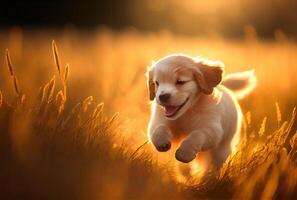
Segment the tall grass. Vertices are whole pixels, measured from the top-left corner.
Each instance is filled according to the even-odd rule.
[[[296,110],[294,109],[290,120],[283,122],[278,129],[272,132],[265,132],[265,118],[259,131],[253,133],[256,135],[249,135],[241,148],[224,163],[217,176],[204,179],[204,181],[196,186],[198,193],[206,197],[220,198],[225,197],[239,199],[294,199],[296,196],[296,182],[296,158],[292,156],[292,152],[296,152],[295,145],[294,137],[290,136],[296,115]]]
[[[66,82],[69,72],[69,66],[65,66],[65,74],[62,76],[62,68],[59,64],[57,45],[53,43],[54,57],[63,90],[57,88],[55,76],[40,89],[36,102],[33,106],[29,106],[23,101],[16,101],[11,105],[4,101],[0,109],[1,119],[0,124],[1,136],[1,197],[6,198],[69,198],[107,199],[170,198],[181,198],[180,185],[174,181],[174,177],[168,174],[152,160],[151,156],[142,152],[140,156],[136,156],[134,150],[126,147],[127,143],[117,130],[118,128],[117,120],[118,112],[109,118],[104,114],[103,103],[99,103],[93,108],[89,108],[95,99],[91,96],[78,103],[67,113],[64,108],[67,101],[66,92]],[[11,75],[16,77],[8,51],[6,51],[7,64]],[[19,92],[15,97],[19,98]],[[174,195],[171,191],[175,191]]]
[[[16,49],[6,50],[0,64],[8,67],[0,69],[0,143],[1,163],[0,167],[1,197],[31,198],[124,199],[195,199],[199,198],[270,199],[293,199],[297,196],[296,191],[297,175],[296,161],[297,139],[295,119],[296,112],[294,108],[297,97],[292,91],[297,82],[292,78],[297,66],[294,61],[297,50],[295,43],[286,40],[270,42],[264,42],[256,38],[239,41],[226,41],[221,38],[208,39],[178,37],[165,32],[157,34],[142,34],[135,32],[115,33],[105,30],[85,37],[81,33],[67,30],[61,39],[60,33],[43,33],[31,32],[29,36],[21,34],[23,43],[13,44]],[[196,175],[189,175],[181,178],[179,165],[173,156],[174,150],[165,154],[157,153],[147,141],[146,128],[149,116],[149,107],[144,73],[151,60],[176,51],[194,55],[200,55],[225,61],[227,73],[255,68],[259,81],[257,88],[250,96],[240,102],[244,113],[243,144],[233,156],[228,159],[219,171],[207,172],[203,177]],[[52,42],[52,57],[50,57],[49,37],[57,37],[63,53],[59,54],[56,42]],[[64,64],[63,60],[68,60],[71,65]]]

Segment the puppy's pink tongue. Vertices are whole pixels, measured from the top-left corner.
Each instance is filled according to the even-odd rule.
[[[165,115],[168,116],[172,116],[173,115],[177,112],[178,108],[179,107],[171,106],[164,106],[165,110]]]

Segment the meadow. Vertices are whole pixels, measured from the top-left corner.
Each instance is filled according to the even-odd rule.
[[[165,31],[154,33],[145,33],[132,29],[120,32],[116,32],[103,28],[93,31],[79,31],[70,26],[62,30],[22,30],[17,28],[0,32],[0,115],[1,197],[30,198],[113,199],[220,199],[224,198],[243,199],[292,199],[297,196],[297,172],[296,161],[297,139],[295,117],[295,109],[297,97],[295,90],[297,83],[295,78],[297,45],[280,31],[276,31],[274,40],[265,40],[257,37],[256,31],[251,27],[246,28],[244,38],[235,40],[226,39],[214,34],[207,37],[181,36]],[[145,72],[151,62],[171,53],[182,53],[194,56],[201,56],[225,62],[225,74],[254,69],[258,80],[258,85],[252,94],[240,101],[245,121],[242,131],[245,133],[244,143],[235,155],[229,158],[219,172],[206,174],[202,177],[194,174],[185,177],[180,174],[172,150],[168,154],[159,153],[147,142],[146,129],[150,114],[150,106],[147,92]]]

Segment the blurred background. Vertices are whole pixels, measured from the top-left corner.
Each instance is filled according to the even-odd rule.
[[[160,154],[149,144],[138,152],[150,152],[140,156],[136,164],[130,163],[130,157],[126,156],[127,151],[135,152],[147,139],[146,131],[150,115],[150,104],[148,99],[145,74],[148,65],[166,55],[176,53],[182,53],[192,56],[201,56],[214,60],[221,60],[225,65],[226,74],[254,69],[258,80],[258,85],[251,95],[239,102],[247,122],[246,131],[248,136],[263,144],[267,142],[266,138],[279,134],[285,126],[281,126],[281,122],[289,119],[297,101],[296,59],[297,53],[297,0],[132,0],[7,0],[0,3],[0,89],[4,102],[14,105],[18,96],[15,91],[15,82],[9,74],[5,53],[8,48],[21,93],[26,95],[24,104],[30,106],[28,110],[35,111],[37,92],[49,90],[49,80],[56,80],[56,89],[49,94],[58,93],[63,88],[53,55],[52,40],[56,41],[60,60],[61,74],[66,75],[65,65],[69,64],[69,76],[65,82],[67,86],[67,94],[64,114],[72,115],[71,109],[79,102],[94,109],[98,103],[104,102],[104,117],[110,117],[119,112],[116,122],[118,126],[112,130],[119,134],[114,137],[117,142],[106,143],[104,139],[113,137],[104,135],[96,139],[87,138],[90,143],[99,141],[99,146],[85,145],[84,140],[73,140],[73,132],[77,131],[80,136],[84,137],[76,122],[70,126],[70,131],[53,129],[52,123],[61,124],[55,115],[49,120],[33,120],[32,124],[40,127],[22,126],[27,121],[27,115],[20,119],[0,111],[0,144],[5,159],[1,176],[8,178],[0,182],[0,189],[8,188],[8,193],[21,193],[58,194],[75,195],[74,191],[83,195],[84,199],[96,199],[115,194],[126,197],[132,194],[145,195],[150,198],[157,194],[172,195],[175,199],[178,189],[163,182],[168,176],[167,160],[175,164],[174,149],[167,154]],[[37,142],[27,137],[35,134],[48,144],[45,147],[32,151],[31,147]],[[99,134],[95,131],[89,131],[87,126],[83,132],[92,136]],[[288,172],[290,178],[296,182],[297,173],[295,169],[294,173]],[[242,193],[241,188],[237,193],[245,195],[255,193],[249,189]],[[153,168],[164,162],[167,163],[156,169],[165,171],[155,173]],[[296,124],[293,120],[290,135],[295,134]],[[242,176],[241,171],[237,177],[249,177],[252,181],[256,179],[249,174]],[[65,141],[59,131],[67,133],[70,137]],[[231,194],[236,190],[222,182]],[[52,141],[43,136],[48,134],[52,139],[52,135],[58,135]],[[243,178],[242,185],[250,186]],[[227,194],[223,192],[209,192],[213,194]],[[137,165],[138,161],[150,163]],[[261,192],[266,190],[254,185]],[[267,189],[274,185],[268,182]],[[116,150],[121,145],[126,148]],[[257,167],[256,172],[263,173]],[[291,188],[281,183],[284,188]],[[95,125],[103,125],[96,121]],[[176,182],[168,179],[171,184]],[[72,148],[66,148],[68,143]]]
[[[258,77],[259,86],[250,98],[242,101],[244,112],[253,111],[256,120],[259,124],[266,115],[275,117],[274,103],[278,101],[286,116],[291,110],[297,100],[297,95],[291,94],[291,90],[297,83],[294,76],[296,67],[297,11],[297,0],[231,0],[227,1],[217,0],[200,1],[196,0],[96,0],[71,0],[60,1],[56,0],[30,1],[21,0],[2,2],[0,10],[0,49],[3,54],[6,48],[10,50],[13,63],[19,76],[19,80],[25,93],[31,96],[38,91],[40,85],[49,80],[56,71],[52,57],[51,40],[56,40],[59,48],[62,65],[70,64],[71,75],[68,83],[69,87],[70,107],[82,98],[93,95],[98,101],[104,101],[110,113],[119,111],[130,120],[135,120],[135,116],[144,116],[136,119],[142,121],[129,124],[139,124],[139,128],[144,133],[149,115],[148,102],[143,102],[141,97],[147,96],[145,74],[146,68],[151,62],[171,53],[183,53],[193,56],[203,56],[215,60],[222,60],[225,64],[227,73],[242,71],[254,68]],[[6,98],[14,98],[6,68],[0,67],[0,88]],[[6,66],[4,55],[0,61],[0,66]],[[125,105],[131,101],[136,102],[127,109]]]
[[[139,30],[152,32],[156,31],[165,30],[180,34],[193,35],[200,35],[219,34],[231,38],[242,38],[247,27],[251,26],[255,28],[259,36],[263,38],[273,38],[278,31],[282,31],[289,37],[296,38],[297,28],[297,0],[231,0],[227,1],[221,0],[210,0],[206,1],[196,0],[123,0],[66,0],[62,1],[56,0],[14,0],[2,2],[0,16],[0,22],[1,28],[5,28],[13,26],[36,28],[60,28],[69,25],[85,29],[93,29],[99,26],[105,26],[117,30],[121,30],[133,27]]]
[[[297,100],[297,95],[289,94],[292,87],[297,86],[294,75],[297,66],[295,62],[296,53],[297,25],[297,0],[231,0],[227,1],[217,0],[200,1],[196,0],[96,0],[34,1],[19,0],[2,2],[0,10],[0,49],[3,54],[6,48],[10,50],[13,63],[19,76],[19,80],[25,93],[31,96],[38,91],[40,85],[49,80],[56,71],[52,57],[51,40],[56,40],[59,48],[62,65],[70,64],[71,75],[68,83],[69,87],[70,107],[82,98],[93,95],[98,101],[104,101],[110,113],[119,111],[130,120],[136,120],[135,116],[144,116],[138,119],[141,123],[136,122],[131,125],[139,124],[139,128],[144,133],[149,115],[148,102],[143,102],[141,96],[147,96],[145,74],[146,68],[151,62],[171,53],[183,53],[193,56],[202,56],[225,62],[227,73],[246,70],[254,68],[259,79],[259,86],[255,93],[248,99],[242,101],[244,112],[252,110],[259,125],[264,116],[271,115],[275,118],[274,104],[279,101],[287,116]],[[7,99],[14,98],[6,68],[0,67],[0,87]],[[4,55],[0,61],[0,66],[6,66]],[[131,101],[135,103],[127,109],[125,105]]]

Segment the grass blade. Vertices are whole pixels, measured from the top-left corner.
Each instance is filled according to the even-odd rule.
[[[70,68],[69,70],[69,64],[67,64],[65,70],[64,81],[66,82],[69,76],[69,72]]]
[[[9,70],[10,75],[13,76],[14,76],[14,72],[10,56],[9,50],[7,49],[6,48],[6,53],[5,54],[7,66]]]
[[[60,77],[61,75],[61,70],[59,56],[57,46],[55,41],[53,39],[52,43],[52,47],[54,58],[55,63],[57,67]]]

